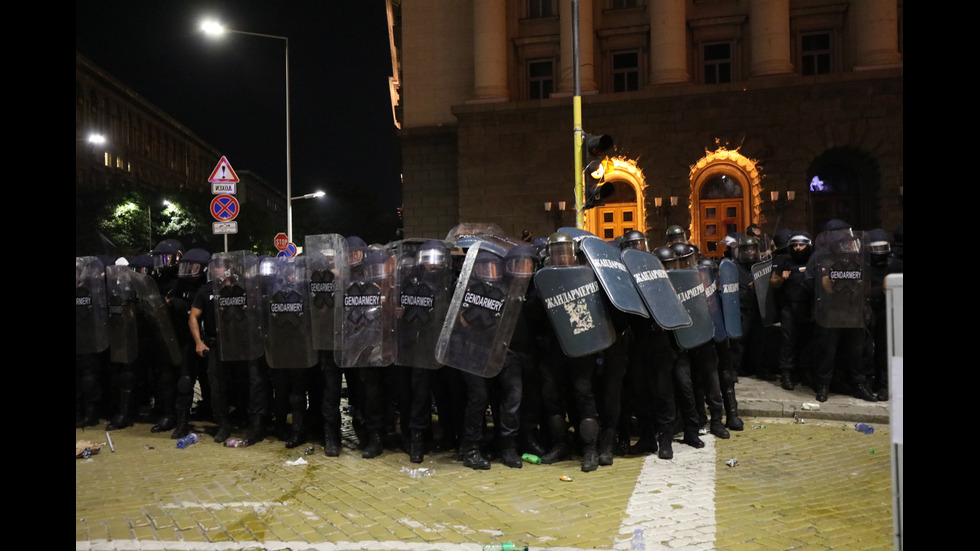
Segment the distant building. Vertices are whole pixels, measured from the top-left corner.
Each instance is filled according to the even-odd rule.
[[[128,189],[166,193],[209,190],[208,179],[222,156],[219,150],[208,144],[190,130],[80,54],[76,53],[76,190],[109,190]],[[286,197],[259,176],[239,167],[233,167],[240,179],[235,196],[241,204],[262,209],[273,219],[285,220]],[[91,133],[101,134],[106,141],[102,145],[90,143],[88,138]],[[206,223],[214,222],[209,217]]]
[[[578,52],[582,129],[589,134],[611,134],[615,142],[612,172],[606,176],[616,191],[603,205],[586,211],[584,228],[608,239],[638,228],[660,244],[667,225],[687,226],[694,242],[709,255],[720,256],[719,239],[754,222],[770,235],[778,226],[815,232],[830,218],[844,218],[860,229],[896,228],[903,219],[903,0],[578,0]],[[526,229],[544,237],[560,226],[575,226],[573,97],[575,46],[571,0],[389,1],[397,74],[392,94],[402,147],[404,236],[442,236],[459,222],[492,222],[517,237]]]

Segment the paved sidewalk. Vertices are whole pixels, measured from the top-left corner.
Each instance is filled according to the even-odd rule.
[[[893,544],[890,429],[879,419],[889,404],[852,403],[852,398],[834,395],[817,410],[802,410],[810,395],[802,390],[786,393],[775,384],[744,377],[737,387],[746,428],[724,441],[705,435],[706,448],[695,449],[675,441],[675,458],[668,462],[652,456],[616,457],[614,464],[586,474],[580,471],[579,457],[553,465],[527,465],[512,470],[495,461],[490,471],[467,470],[450,452],[428,454],[421,465],[412,464],[401,450],[387,449],[378,459],[363,459],[349,436],[340,458],[326,458],[318,442],[288,450],[274,438],[247,448],[226,448],[204,434],[201,442],[181,451],[166,434],[152,434],[146,422],[111,434],[115,453],[106,446],[98,455],[76,461],[76,550],[345,550],[382,549],[479,551],[484,543],[515,541],[537,549],[572,551],[588,549],[633,549],[634,534],[642,538],[645,549],[750,550],[793,549],[891,549]],[[104,430],[76,430],[76,438],[107,443]],[[853,421],[873,422],[876,431],[869,436],[853,430]],[[213,432],[213,425],[198,423],[196,429]],[[314,446],[313,454],[304,455],[305,446]],[[779,416],[755,414],[778,410]]]

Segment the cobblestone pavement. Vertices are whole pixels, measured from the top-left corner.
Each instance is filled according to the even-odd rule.
[[[513,470],[496,461],[488,472],[467,469],[449,452],[427,454],[422,465],[411,464],[403,451],[389,448],[377,459],[362,459],[348,430],[340,458],[326,458],[318,442],[287,450],[275,437],[247,448],[228,448],[212,441],[213,425],[197,422],[201,442],[180,450],[166,433],[152,434],[147,423],[110,433],[114,452],[100,426],[76,431],[76,439],[107,444],[98,454],[76,461],[76,550],[355,550],[480,550],[485,543],[517,542],[533,549],[634,549],[640,538],[646,550],[671,549],[781,550],[790,549],[892,549],[893,535],[890,426],[879,422],[870,436],[855,430],[851,420],[804,418],[797,412],[794,417],[743,417],[746,429],[725,440],[704,436],[706,447],[698,450],[676,441],[671,462],[652,456],[616,457],[614,464],[590,473],[580,472],[579,457],[553,465],[529,465]],[[754,391],[745,384],[743,404],[749,404]],[[881,404],[864,412],[873,422]]]

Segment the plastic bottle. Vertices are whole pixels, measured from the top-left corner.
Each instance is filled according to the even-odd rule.
[[[225,443],[225,447],[246,447],[248,444],[247,440],[228,439]]]
[[[482,547],[483,551],[528,551],[528,546],[524,545],[524,546],[517,545],[511,542],[500,543],[486,544]]]
[[[537,456],[533,454],[527,453],[522,454],[522,460],[529,463],[536,464],[541,464],[541,459]]]
[[[873,434],[874,430],[873,426],[863,423],[856,423],[854,429],[865,434]]]
[[[636,529],[633,533],[631,544],[633,550],[645,550],[644,533],[642,529]]]
[[[199,441],[199,436],[195,433],[191,433],[186,436],[177,440],[176,444],[178,449],[183,449]]]

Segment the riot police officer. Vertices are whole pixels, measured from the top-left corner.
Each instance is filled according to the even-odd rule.
[[[99,259],[93,256],[76,257],[76,379],[76,429],[98,424],[103,395],[101,378],[108,360],[108,309],[106,301],[105,267]]]
[[[210,253],[203,249],[195,248],[182,255],[177,255],[177,278],[165,298],[181,352],[181,361],[176,365],[160,365],[158,384],[158,399],[161,410],[158,422],[151,428],[151,432],[161,432],[173,429],[172,438],[181,438],[189,432],[189,416],[193,403],[195,382],[201,385],[202,400],[209,399],[210,385],[207,381],[207,359],[195,352],[195,344],[190,327],[191,306],[199,289],[205,285]],[[158,264],[165,272],[170,270],[169,254],[157,253],[155,257],[163,259]]]
[[[874,381],[874,389],[877,400],[888,401],[887,309],[884,282],[886,277],[890,274],[903,272],[903,261],[892,256],[891,239],[885,230],[878,228],[867,232],[866,236],[868,256],[867,266],[869,275],[868,298],[872,315],[868,319],[870,338],[867,348],[871,367],[868,372],[873,373]]]
[[[812,251],[812,242],[809,233],[796,231],[788,240],[787,251],[777,255],[774,259],[770,280],[770,284],[776,293],[779,310],[780,336],[778,359],[781,376],[781,387],[786,390],[793,390],[797,382],[805,381],[809,384],[812,366],[809,361],[813,332],[813,293],[806,281],[806,266]]]
[[[742,310],[742,319],[743,337],[732,342],[732,348],[734,365],[737,375],[753,375],[763,380],[772,380],[773,376],[768,371],[765,349],[765,333],[752,271],[752,267],[761,261],[759,240],[754,237],[744,237],[738,244],[734,252],[734,260],[739,269],[740,306]]]

